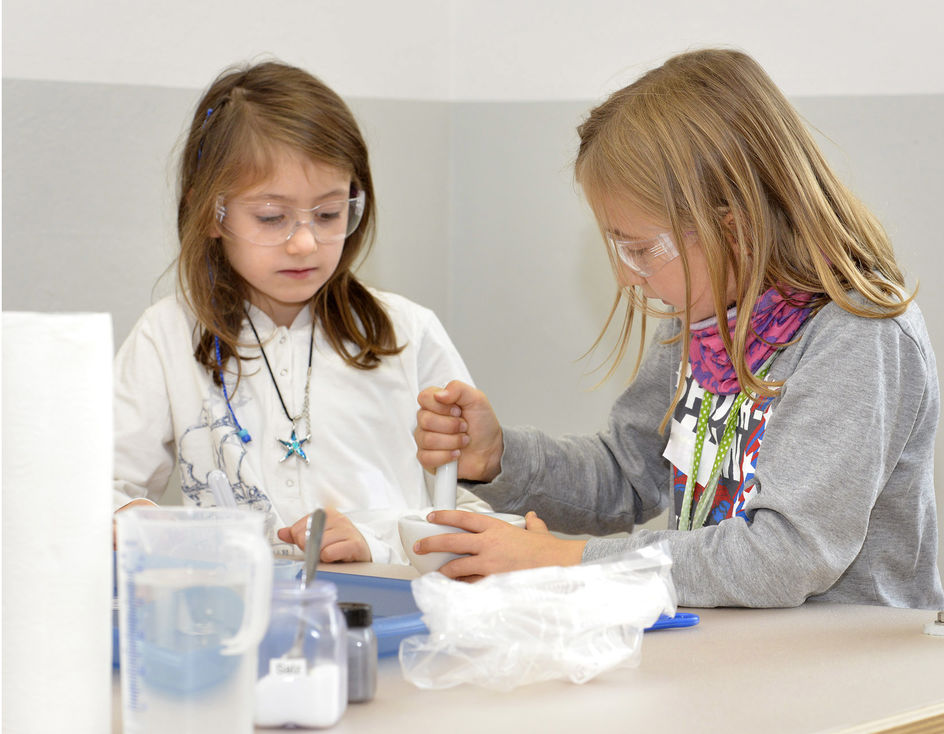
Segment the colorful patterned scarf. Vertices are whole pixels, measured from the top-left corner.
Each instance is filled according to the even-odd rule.
[[[756,372],[771,354],[784,344],[792,339],[812,311],[812,307],[793,305],[798,302],[806,305],[812,298],[812,294],[797,292],[787,292],[789,301],[774,288],[769,288],[755,304],[751,318],[752,328],[747,341],[747,363],[751,372]],[[689,358],[695,380],[705,389],[717,395],[732,395],[740,392],[740,387],[734,367],[720,337],[720,330],[716,317],[692,325]],[[737,315],[735,307],[728,311],[728,326],[733,339]]]

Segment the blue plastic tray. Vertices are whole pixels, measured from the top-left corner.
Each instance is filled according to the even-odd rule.
[[[415,603],[409,580],[329,572],[319,572],[317,577],[332,581],[338,587],[338,600],[372,604],[374,619],[373,624],[380,656],[397,654],[400,641],[410,635],[428,633],[427,629],[421,618],[421,613]],[[646,631],[696,626],[700,619],[697,614],[681,612],[671,617],[664,615]]]
[[[413,634],[422,634],[428,631],[421,619],[421,613],[414,601],[409,580],[319,571],[317,579],[330,581],[338,587],[338,601],[369,603],[372,607],[374,631],[378,641],[378,655],[384,656],[397,654],[401,640]],[[113,610],[113,667],[119,668],[119,639],[117,610]]]
[[[338,601],[367,603],[372,607],[374,631],[378,641],[378,652],[380,656],[397,654],[401,640],[410,635],[428,633],[427,629],[421,618],[421,614],[414,600],[409,580],[330,572],[318,572],[318,578],[331,581],[338,587]]]
[[[411,635],[428,633],[427,628],[422,620],[422,615],[414,600],[409,580],[332,572],[318,571],[318,579],[332,581],[338,588],[338,601],[367,603],[371,605],[373,614],[373,628],[378,641],[378,656],[397,655],[401,640]],[[664,615],[646,631],[696,626],[699,621],[698,614],[681,612],[671,617]],[[117,613],[115,613],[114,632],[113,664],[118,668],[118,640]]]

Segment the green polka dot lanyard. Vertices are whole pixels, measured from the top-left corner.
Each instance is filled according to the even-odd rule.
[[[743,390],[737,396],[727,416],[722,436],[708,480],[696,506],[693,517],[691,508],[695,484],[700,467],[702,452],[715,395],[705,390],[696,426],[696,435],[691,470],[687,476],[678,525],[679,530],[698,529],[704,525],[715,496],[722,466],[730,450],[740,410],[747,397]],[[776,351],[762,367],[757,375],[760,379],[764,379],[776,354]]]

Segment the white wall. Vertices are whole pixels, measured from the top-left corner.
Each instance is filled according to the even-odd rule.
[[[585,2],[532,0],[453,2],[452,37],[455,59],[454,98],[465,100],[524,100],[595,99],[626,84],[671,55],[701,45],[735,46],[752,54],[789,96],[938,93],[944,90],[944,62],[941,55],[942,5],[918,0],[890,3],[885,0],[713,0],[664,0],[660,1],[592,0]]]
[[[944,92],[940,36],[944,14],[941,4],[912,0],[890,3],[883,0],[752,0],[574,1],[570,0],[324,0],[283,0],[265,5],[254,0],[153,1],[4,0],[3,7],[3,75],[8,78],[201,88],[229,61],[270,53],[314,70],[345,96],[389,99],[534,101],[599,98],[672,54],[697,45],[721,44],[741,47],[756,56],[788,95],[928,94]]]
[[[72,0],[10,0],[3,3],[3,75],[10,78],[174,87],[201,89],[228,63],[272,53],[285,61],[313,70],[345,96],[432,100],[447,98],[451,82],[450,45],[447,32],[450,4],[436,0],[359,0],[280,0],[268,4],[254,0],[137,0],[95,0],[89,3]]]

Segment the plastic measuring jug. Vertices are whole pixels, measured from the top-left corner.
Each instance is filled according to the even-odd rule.
[[[257,676],[258,646],[268,626],[272,588],[272,553],[264,534],[265,515],[247,510],[179,508],[131,509],[116,514],[119,622],[123,731],[128,734],[250,733],[253,729],[253,692]]]

